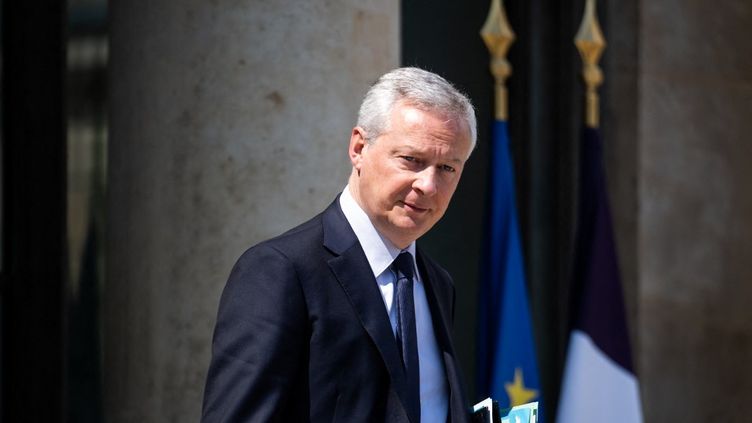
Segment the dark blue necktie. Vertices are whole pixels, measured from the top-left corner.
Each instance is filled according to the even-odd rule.
[[[420,396],[419,385],[420,379],[416,329],[415,310],[413,292],[413,258],[409,252],[401,252],[394,261],[391,267],[396,276],[396,302],[397,318],[396,337],[406,378],[409,404],[405,404],[411,421],[416,423],[420,422]]]

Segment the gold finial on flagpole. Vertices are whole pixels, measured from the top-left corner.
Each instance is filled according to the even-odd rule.
[[[582,21],[574,42],[579,52],[583,62],[583,69],[582,74],[586,87],[586,99],[585,122],[588,127],[595,128],[599,127],[599,97],[597,91],[597,87],[601,85],[603,81],[603,73],[597,64],[606,45],[605,39],[600,28],[595,11],[595,0],[586,0],[585,10]]]
[[[505,80],[511,73],[511,66],[507,60],[506,55],[510,45],[514,41],[515,36],[508,21],[502,4],[500,0],[492,0],[490,9],[485,23],[480,32],[480,34],[489,50],[491,57],[491,61],[490,68],[495,80],[495,119],[506,121],[508,117],[507,92],[505,85]]]

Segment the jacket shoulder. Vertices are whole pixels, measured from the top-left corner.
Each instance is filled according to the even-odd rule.
[[[241,256],[239,260],[240,261],[261,251],[266,251],[273,250],[278,254],[285,257],[294,263],[299,259],[309,257],[315,251],[321,248],[323,240],[322,213],[307,221],[281,234],[252,246],[245,251]]]

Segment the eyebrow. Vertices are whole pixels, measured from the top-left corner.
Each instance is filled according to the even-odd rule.
[[[425,153],[419,149],[414,148],[406,146],[400,146],[402,147],[397,147],[393,150],[395,154],[420,155]],[[454,157],[446,160],[446,162],[449,162],[462,165],[465,161],[458,157]]]

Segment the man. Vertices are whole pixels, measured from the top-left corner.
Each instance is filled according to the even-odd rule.
[[[468,99],[438,75],[416,68],[400,68],[383,75],[369,90],[360,108],[357,126],[352,131],[348,150],[353,170],[343,193],[321,214],[280,236],[252,247],[238,260],[223,291],[213,343],[213,354],[206,385],[203,422],[333,422],[387,421],[392,422],[465,422],[469,418],[451,339],[455,292],[449,275],[415,246],[415,240],[428,231],[443,215],[456,188],[465,163],[475,145],[476,129],[474,110]]]

